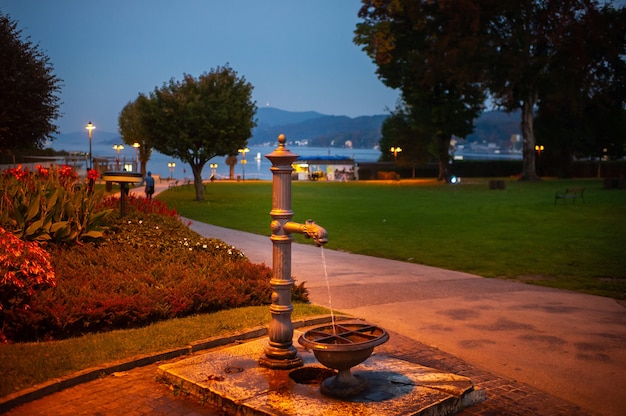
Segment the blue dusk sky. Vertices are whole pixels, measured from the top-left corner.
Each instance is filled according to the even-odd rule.
[[[291,111],[315,111],[325,114],[354,116],[384,114],[394,107],[400,93],[384,86],[375,73],[376,67],[369,58],[352,40],[358,17],[360,0],[118,0],[0,0],[0,10],[18,24],[18,28],[50,58],[56,75],[63,80],[61,95],[61,116],[56,122],[62,134],[81,131],[90,120],[101,131],[118,132],[117,120],[121,109],[141,92],[148,93],[172,78],[180,80],[184,73],[197,77],[213,68],[227,64],[254,86],[253,97],[258,107],[269,106]]]

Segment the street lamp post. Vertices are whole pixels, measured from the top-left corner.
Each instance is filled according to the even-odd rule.
[[[217,167],[218,169],[218,164],[216,163],[212,163],[211,162],[210,167],[212,171],[211,180],[213,180],[215,179],[216,171]]]
[[[141,145],[140,143],[136,142],[131,145],[135,148],[136,170],[137,171],[138,171],[140,170],[139,165],[140,167],[139,158],[139,149]]]
[[[394,163],[396,162],[397,158],[397,154],[400,152],[402,152],[402,149],[399,147],[391,147],[390,150],[393,153],[394,157]]]
[[[536,152],[537,150],[539,169],[540,170],[542,171],[544,169],[541,169],[541,152],[544,151],[545,147],[542,145],[536,145],[535,148]]]
[[[93,169],[92,154],[92,131],[96,128],[95,125],[94,126],[90,120],[89,122],[86,126],[87,131],[88,129],[89,141],[89,170]]]
[[[120,167],[120,153],[124,148],[125,147],[121,144],[117,144],[112,146],[112,148],[117,151],[116,168],[118,171]]]
[[[537,145],[536,144],[535,149],[537,152],[538,153],[538,157],[540,157],[541,153],[545,148],[543,145]]]
[[[170,172],[170,179],[174,178],[173,177],[173,174],[175,166],[176,166],[175,162],[169,162],[168,165]]]
[[[243,181],[245,181],[245,167],[247,162],[246,157],[246,153],[250,151],[249,148],[244,148],[242,149],[238,149],[238,152],[242,154],[242,165]]]

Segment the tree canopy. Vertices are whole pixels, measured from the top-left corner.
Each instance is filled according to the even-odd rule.
[[[433,143],[432,136],[419,130],[417,125],[414,121],[414,117],[410,113],[410,108],[400,102],[396,108],[385,120],[382,125],[380,144],[381,149],[383,149],[381,159],[383,161],[393,160],[399,166],[412,166],[412,177],[415,178],[415,166],[428,163],[431,159],[431,156],[437,157],[437,152],[433,152]],[[393,152],[391,148],[400,149],[400,151]]]
[[[480,81],[480,67],[476,65],[476,59],[482,47],[478,33],[480,16],[475,13],[475,4],[471,1],[439,2],[422,1],[408,2],[397,0],[364,0],[358,16],[364,20],[356,26],[354,42],[361,46],[377,65],[377,74],[387,86],[399,89],[408,110],[403,112],[408,118],[404,117],[404,123],[414,123],[413,129],[431,138],[439,161],[439,180],[448,180],[449,146],[452,135],[464,137],[473,131],[473,120],[482,112],[485,98],[484,88]]]
[[[136,100],[128,103],[122,110],[118,118],[119,133],[127,145],[132,146],[137,142],[139,145],[139,151],[140,171],[145,177],[147,164],[152,152],[152,146],[149,134],[144,128],[142,121],[142,108],[147,110],[148,98],[143,94],[139,94]]]
[[[53,66],[47,56],[27,38],[22,38],[22,31],[17,29],[17,23],[11,20],[9,16],[0,12],[0,149],[11,151],[27,149],[41,149],[51,135],[58,132],[58,128],[53,123],[59,116],[60,99],[57,95],[62,81],[53,73]]]
[[[489,17],[485,23],[485,41],[491,45],[486,65],[487,73],[485,79],[496,104],[509,111],[521,108],[521,124],[523,144],[523,167],[521,179],[530,180],[538,179],[535,168],[536,142],[534,127],[534,118],[537,110],[543,106],[548,95],[553,91],[555,85],[563,85],[563,74],[574,74],[579,66],[588,66],[599,57],[579,53],[586,49],[590,51],[589,27],[587,26],[598,13],[597,1],[589,0],[562,0],[556,1],[519,0],[510,2],[495,2]],[[585,87],[580,83],[581,79],[575,76],[576,82],[570,86],[581,92]]]
[[[626,54],[626,8],[617,10],[606,4],[602,9],[586,15],[573,29],[578,33],[574,38],[585,40],[566,43],[553,64],[554,72],[569,75],[553,77],[541,100],[535,120],[538,143],[551,150],[549,163],[558,166],[558,173],[562,178],[571,176],[570,167],[573,158],[619,159],[625,155],[626,135],[626,63],[623,58]]]
[[[521,110],[521,124],[523,139],[523,166],[521,180],[538,180],[535,169],[535,145],[534,118],[537,113],[556,115],[570,124],[577,118],[591,119],[583,108],[610,109],[616,126],[624,120],[624,8],[617,11],[610,5],[599,7],[596,0],[466,0],[442,1],[363,0],[359,15],[364,21],[356,26],[354,42],[362,47],[377,65],[377,74],[386,85],[399,90],[419,131],[430,130],[437,141],[440,165],[440,179],[444,172],[450,135],[465,137],[471,130],[487,91],[496,106],[507,111]],[[569,111],[576,105],[578,110],[563,112],[569,104]],[[600,126],[590,128],[597,132]]]
[[[193,174],[197,200],[204,200],[204,190],[202,182],[202,169],[212,157],[236,154],[239,148],[245,147],[255,124],[256,103],[251,99],[253,87],[244,77],[239,77],[235,71],[227,65],[213,69],[196,78],[186,73],[180,82],[172,79],[159,88],[155,88],[145,100],[140,95],[139,106],[141,117],[141,131],[148,143],[160,153],[177,158],[190,165]]]

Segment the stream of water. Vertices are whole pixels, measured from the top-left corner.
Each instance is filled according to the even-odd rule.
[[[331,292],[330,287],[329,279],[327,271],[327,265],[325,257],[324,248],[325,247],[321,246],[321,257],[324,270],[324,273],[327,287],[328,295],[328,302],[331,315],[331,322],[333,330],[334,335],[336,335],[336,331],[334,313],[332,306]]]

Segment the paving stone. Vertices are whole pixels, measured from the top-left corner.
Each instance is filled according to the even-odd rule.
[[[161,362],[127,371],[125,375],[109,376],[85,383],[22,405],[8,411],[5,416],[60,416],[69,415],[116,416],[121,414],[142,416],[147,415],[180,416],[225,416],[220,409],[183,394],[176,394],[167,386],[156,381],[157,367],[165,362]],[[504,415],[517,416],[589,416],[589,412],[582,410],[577,406],[521,383],[498,376],[475,367],[451,355],[398,334],[391,333],[390,341],[376,348],[377,353],[450,372],[470,378],[474,383],[485,391],[487,400],[463,410],[458,416],[500,416]],[[167,362],[175,362],[176,358]]]

